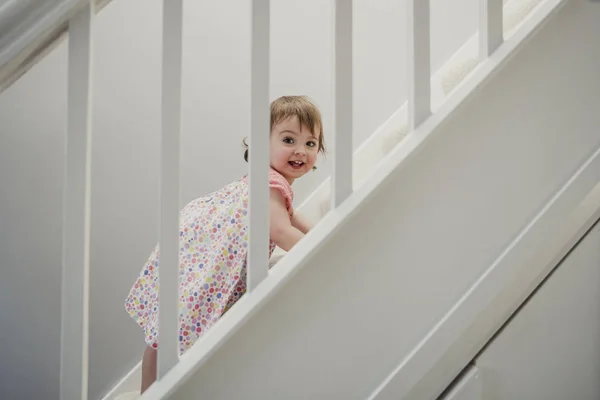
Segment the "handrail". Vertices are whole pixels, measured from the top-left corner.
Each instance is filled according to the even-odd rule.
[[[0,43],[0,94],[38,62],[51,50],[64,39],[69,29],[69,21],[90,1],[86,0],[64,0],[52,8],[48,7],[51,2],[41,1],[31,1],[39,10],[39,16],[28,30],[23,32],[20,40],[12,43]],[[94,13],[99,12],[112,0],[94,0]],[[23,0],[12,0],[19,5],[13,7],[22,7]],[[11,40],[15,40],[13,35],[9,35]]]

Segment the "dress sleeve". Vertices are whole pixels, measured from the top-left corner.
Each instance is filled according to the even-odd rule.
[[[293,212],[293,206],[292,208],[293,198],[293,190],[291,186],[287,180],[280,174],[272,169],[270,169],[269,174],[269,186],[280,191],[286,201],[286,207],[291,216]]]

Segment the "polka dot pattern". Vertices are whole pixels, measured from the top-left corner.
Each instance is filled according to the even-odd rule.
[[[181,355],[195,343],[246,291],[246,260],[248,249],[248,178],[244,177],[209,195],[194,200],[185,206],[180,215],[179,318],[179,349]],[[151,253],[138,278],[133,285],[125,302],[125,308],[128,313],[144,330],[146,343],[154,348],[158,348],[158,331],[159,245]],[[278,173],[271,169],[269,176],[270,186],[279,190],[284,195],[290,215],[292,211],[293,192],[290,184]],[[276,245],[270,240],[270,255],[273,251]]]

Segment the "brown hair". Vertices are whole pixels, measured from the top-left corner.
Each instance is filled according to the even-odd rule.
[[[322,119],[321,114],[317,106],[306,96],[282,96],[272,102],[270,106],[270,131],[277,124],[291,117],[297,117],[300,125],[306,127],[314,134],[320,133],[319,138],[318,152],[322,153],[326,152],[324,141]],[[247,138],[244,138],[243,143],[245,148],[244,157],[245,161],[248,161],[249,153]]]

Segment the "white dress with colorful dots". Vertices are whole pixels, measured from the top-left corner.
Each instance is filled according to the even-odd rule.
[[[209,195],[192,201],[180,212],[180,267],[179,271],[180,293],[180,327],[179,332],[180,354],[184,353],[200,337],[246,292],[246,260],[248,248],[248,223],[247,219],[248,199],[248,179],[244,177]],[[146,343],[154,348],[158,348],[158,286],[159,250],[157,245],[144,266],[138,278],[131,289],[125,303],[126,312],[144,329]],[[271,169],[269,175],[270,187],[278,189],[284,196],[291,218],[293,194],[291,186],[283,176]],[[271,240],[270,255],[276,246]]]

